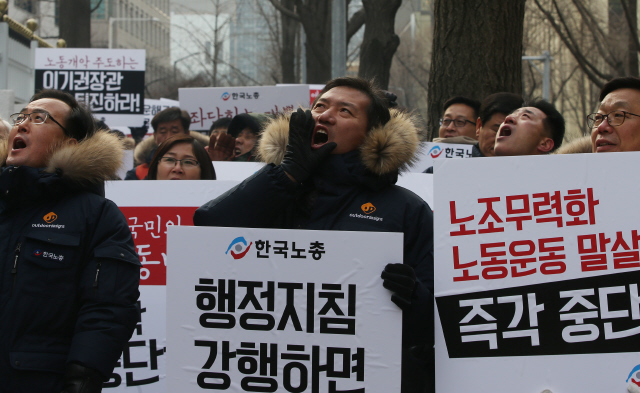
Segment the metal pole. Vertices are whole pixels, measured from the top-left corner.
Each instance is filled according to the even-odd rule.
[[[543,99],[550,101],[550,81],[551,61],[554,58],[551,56],[549,51],[544,51],[542,56],[522,56],[522,60],[527,60],[539,73],[543,75]],[[539,61],[544,61],[544,70],[541,71],[533,62],[534,60]]]
[[[307,74],[306,51],[306,35],[304,29],[301,24],[300,28],[301,30],[301,65],[301,83],[306,85],[307,81]]]
[[[543,51],[544,62],[544,66],[543,85],[543,98],[548,101],[550,100],[550,72],[551,56],[549,51]]]
[[[332,70],[331,74],[333,78],[341,77],[346,75],[346,4],[345,0],[333,0],[332,5]]]

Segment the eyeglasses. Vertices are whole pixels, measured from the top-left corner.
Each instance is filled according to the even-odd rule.
[[[607,114],[594,113],[587,116],[587,123],[590,128],[594,128],[599,126],[604,120],[606,118],[609,125],[612,126],[619,126],[623,124],[628,115],[640,117],[640,115],[635,114],[625,111],[617,110],[611,112]]]
[[[59,122],[54,119],[52,115],[45,111],[35,111],[31,113],[16,113],[11,115],[10,118],[14,126],[21,124],[28,119],[35,125],[43,124],[49,118],[58,125],[68,134],[68,132]]]
[[[448,127],[453,121],[454,125],[454,126],[458,128],[463,127],[468,123],[473,124],[477,124],[469,120],[464,119],[456,119],[444,118],[446,119],[441,118],[440,120],[439,118],[439,125],[442,126]]]
[[[179,160],[172,157],[161,157],[160,162],[169,166],[174,167],[178,161],[179,162],[180,162],[182,167],[185,168],[194,168],[198,166],[199,166],[199,162],[193,159],[185,159]]]

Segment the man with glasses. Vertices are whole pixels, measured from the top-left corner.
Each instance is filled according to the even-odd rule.
[[[147,176],[150,163],[158,146],[163,142],[169,138],[176,135],[190,135],[189,128],[191,121],[189,114],[177,107],[169,107],[157,113],[150,122],[154,131],[154,137],[145,139],[136,148],[134,154],[134,158],[139,165],[128,171],[124,180],[143,180]],[[191,134],[200,141],[203,146],[208,145],[209,141],[207,137],[195,132]]]
[[[640,79],[635,77],[622,77],[613,79],[604,85],[600,93],[600,105],[597,113],[590,114],[587,118],[591,133],[592,151],[597,153],[606,152],[640,151]]]
[[[74,97],[61,91],[46,90],[35,94],[25,108],[10,117],[13,123],[8,139],[0,147],[0,300],[0,392],[100,393],[104,381],[108,380],[139,319],[137,306],[140,264],[126,220],[115,204],[104,198],[104,181],[113,178],[121,164],[122,146],[116,135],[97,131],[94,120],[89,110],[78,104]]]
[[[477,138],[476,135],[476,121],[478,117],[481,104],[477,100],[459,96],[448,99],[443,106],[443,116],[440,120],[439,138],[465,137],[455,142],[452,141],[448,143],[475,143]]]

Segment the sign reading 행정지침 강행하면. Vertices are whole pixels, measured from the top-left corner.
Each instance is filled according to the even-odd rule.
[[[475,390],[498,392],[531,391],[625,392],[640,386],[638,342],[640,335],[640,226],[636,217],[640,178],[627,171],[612,171],[611,168],[632,168],[640,158],[640,153],[513,157],[437,161],[434,170],[435,203],[439,208],[435,218],[435,293],[438,312],[436,316],[436,383],[438,392],[457,392],[463,389],[464,381],[473,381]]]
[[[389,291],[383,288],[380,273],[388,261],[402,259],[402,234],[389,233],[229,228],[175,227],[168,230],[167,321],[167,344],[172,355],[167,358],[167,391],[200,392],[212,389],[233,391],[310,392],[366,391],[375,386],[375,391],[396,392],[400,390],[401,338],[401,311],[391,302]]]

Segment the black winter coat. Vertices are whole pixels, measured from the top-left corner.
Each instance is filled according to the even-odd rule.
[[[25,166],[11,167],[2,168],[0,182],[0,392],[60,392],[62,388],[62,374],[67,363],[74,362],[97,371],[108,379],[139,319],[138,305],[139,261],[126,220],[115,204],[103,197],[103,182],[95,178],[89,183],[81,184],[66,176],[60,167],[56,174]],[[96,144],[103,145],[110,137],[99,136]]]
[[[304,186],[291,181],[279,165],[270,164],[226,193],[199,208],[194,215],[194,225],[209,226],[357,231],[399,232],[404,234],[404,247],[403,262],[412,266],[415,270],[418,282],[412,300],[411,311],[403,313],[403,365],[402,392],[420,392],[432,390],[433,378],[433,218],[431,209],[423,200],[410,191],[395,185],[398,173],[398,167],[381,174],[376,174],[366,167],[362,155],[367,153],[355,151],[341,155],[331,155]],[[270,144],[269,126],[262,137],[261,150],[264,158],[265,143]]]

